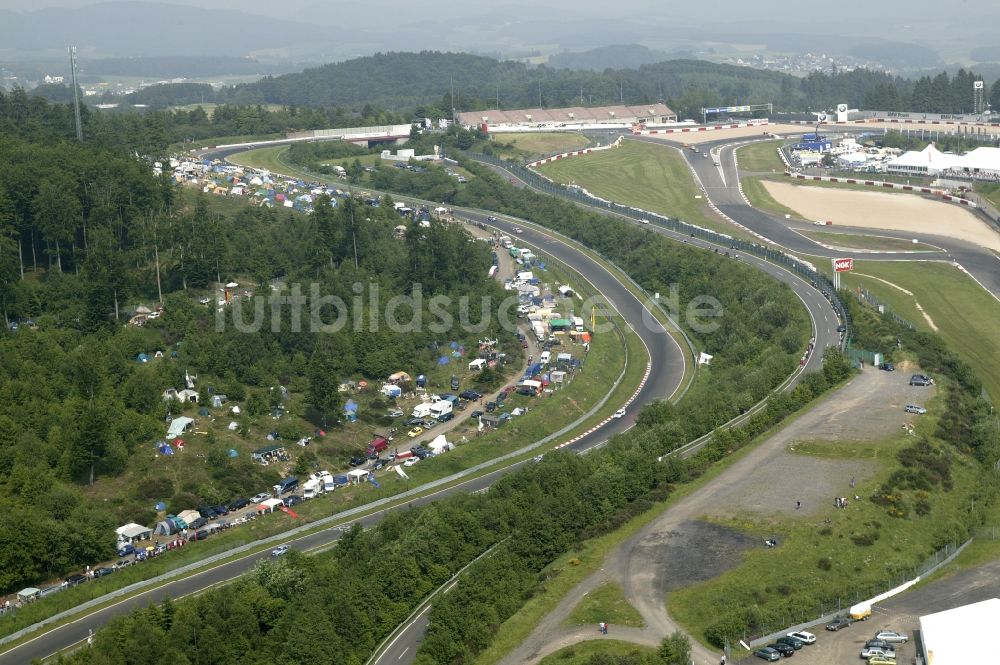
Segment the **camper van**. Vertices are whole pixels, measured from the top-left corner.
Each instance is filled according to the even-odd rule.
[[[549,363],[552,354],[548,351],[543,351],[539,358],[539,362],[544,365]]]
[[[453,405],[451,401],[445,400],[440,400],[430,406],[430,416],[435,419],[440,419],[447,414],[451,414],[453,411]]]
[[[430,416],[431,410],[431,404],[422,403],[415,406],[412,411],[412,417],[417,418],[426,418]]]

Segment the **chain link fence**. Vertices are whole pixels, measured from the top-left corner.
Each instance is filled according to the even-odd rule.
[[[767,620],[759,624],[755,630],[746,630],[740,638],[752,647],[772,641],[776,637],[791,631],[804,629],[816,624],[830,621],[839,615],[847,612],[851,606],[876,597],[919,577],[926,577],[951,561],[971,540],[964,543],[953,542],[945,545],[914,567],[895,571],[878,581],[854,586],[842,594],[826,596],[816,599],[815,610],[805,617],[802,612],[782,611],[773,615]],[[872,605],[873,614],[886,613],[877,602]],[[996,528],[997,534],[1000,537],[1000,528]]]

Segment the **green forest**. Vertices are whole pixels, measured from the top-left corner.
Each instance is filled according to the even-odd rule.
[[[458,320],[459,299],[468,298],[472,322],[504,298],[498,283],[484,278],[491,261],[489,249],[456,227],[435,222],[401,240],[393,232],[402,221],[389,204],[373,208],[356,199],[342,200],[335,209],[321,197],[312,215],[244,206],[220,209],[203,196],[175,190],[168,180],[153,177],[151,165],[124,142],[76,141],[61,137],[67,109],[31,99],[27,120],[0,97],[0,126],[14,127],[0,139],[0,309],[7,324],[0,333],[0,470],[0,513],[6,526],[0,536],[0,590],[16,589],[114,556],[114,527],[129,521],[152,524],[157,499],[179,507],[227,501],[269,485],[275,472],[216,451],[204,474],[187,478],[149,477],[149,459],[170,407],[160,398],[164,388],[183,385],[186,370],[247,406],[240,431],[275,409],[279,383],[304,403],[306,421],[321,424],[340,416],[339,380],[383,378],[403,367],[418,373],[434,369],[441,344],[477,345],[472,332],[394,331],[367,316],[374,304],[367,288],[359,295],[353,285],[377,284],[382,302],[421,284],[425,321],[437,320],[429,297],[448,296],[445,312]],[[320,293],[362,304],[360,319],[330,334],[311,334],[309,324],[295,333],[286,307],[279,326],[244,335],[234,326],[217,327],[215,283],[236,278],[249,289],[268,294],[275,283],[315,285]],[[142,303],[165,307],[163,316],[140,327],[125,324]],[[501,333],[503,349],[521,352],[512,333]],[[164,358],[141,364],[136,357],[162,350]],[[304,432],[284,433],[293,440]]]

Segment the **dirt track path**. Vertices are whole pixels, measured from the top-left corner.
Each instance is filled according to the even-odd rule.
[[[611,625],[608,637],[656,647],[664,637],[680,629],[667,612],[666,597],[671,590],[715,577],[738,564],[744,549],[762,546],[757,540],[735,531],[702,520],[705,516],[751,512],[758,515],[797,519],[813,519],[819,514],[833,509],[832,498],[848,491],[849,478],[856,477],[859,490],[874,470],[861,461],[808,457],[787,452],[787,447],[798,440],[856,440],[885,438],[911,416],[902,413],[902,405],[920,391],[929,398],[930,390],[907,386],[907,372],[884,372],[868,368],[726,469],[719,477],[682,499],[609,554],[603,567],[571,590],[550,614],[543,618],[526,640],[501,661],[502,665],[534,664],[549,654],[576,642],[597,638],[596,627],[567,626],[562,623],[587,593],[608,581],[620,584],[628,601],[638,610],[647,626],[639,630]],[[720,655],[692,639],[692,665],[717,665]],[[786,480],[779,488],[759,481],[759,469],[769,468]]]

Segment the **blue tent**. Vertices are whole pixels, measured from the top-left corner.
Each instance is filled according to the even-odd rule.
[[[174,453],[173,448],[167,443],[163,442],[162,445],[158,446],[158,450],[160,454],[167,456],[173,455]]]
[[[416,386],[419,387],[423,387],[425,386],[427,381],[426,376],[421,374],[417,376],[416,381]]]
[[[459,348],[459,343],[455,341],[451,341],[449,345],[451,349],[455,350]]]
[[[438,364],[441,365],[445,365],[449,364],[450,360],[447,356],[440,356],[438,360]]]
[[[160,511],[166,510],[167,506],[167,504],[166,503],[161,501],[155,504],[154,507],[155,510]]]
[[[139,353],[136,357],[136,361],[141,363],[145,363],[149,362],[150,358],[147,353]]]
[[[344,415],[349,422],[355,422],[357,419],[357,413],[358,405],[353,400],[349,400],[344,406]]]
[[[229,449],[228,454],[229,458],[237,458],[239,455],[238,451],[234,449]]]

